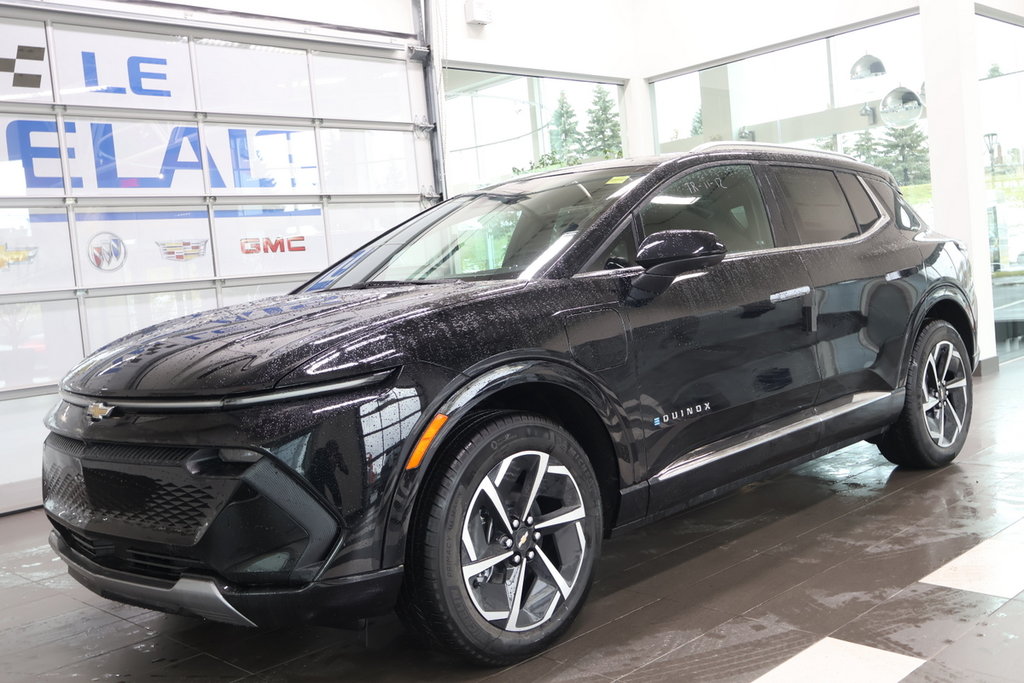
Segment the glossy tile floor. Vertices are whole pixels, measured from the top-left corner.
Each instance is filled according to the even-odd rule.
[[[105,681],[483,680],[538,681],[871,681],[1021,681],[1024,672],[1024,360],[1004,365],[998,375],[977,381],[974,425],[966,449],[954,465],[936,472],[897,471],[868,444],[860,444],[747,488],[715,503],[606,542],[591,599],[565,640],[544,655],[503,671],[472,668],[424,648],[392,618],[380,619],[357,631],[305,628],[257,631],[146,611],[99,598],[71,581],[46,544],[47,524],[40,510],[0,518],[0,681],[72,680]]]

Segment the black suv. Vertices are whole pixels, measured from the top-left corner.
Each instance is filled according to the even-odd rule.
[[[60,401],[45,422],[44,494],[53,545],[77,580],[96,592],[125,602],[248,626],[300,621],[340,623],[395,607],[414,628],[459,654],[491,665],[513,662],[546,647],[568,627],[588,592],[603,537],[685,508],[788,466],[867,438],[898,466],[935,467],[949,463],[963,446],[971,416],[971,375],[976,362],[972,281],[963,246],[926,228],[885,172],[836,154],[732,143],[707,145],[685,155],[605,162],[525,177],[453,198],[422,213],[360,248],[289,295],[179,318],[118,339],[85,359],[62,381]]]

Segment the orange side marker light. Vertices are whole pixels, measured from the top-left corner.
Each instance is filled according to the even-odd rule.
[[[421,435],[406,465],[405,470],[411,470],[416,469],[421,463],[426,452],[437,435],[448,419],[448,415],[437,413]]]

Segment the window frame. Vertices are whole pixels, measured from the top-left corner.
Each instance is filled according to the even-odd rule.
[[[785,227],[783,232],[787,235],[787,242],[783,245],[777,245],[776,249],[798,250],[819,248],[823,246],[844,245],[858,243],[867,239],[892,219],[888,211],[864,180],[859,171],[842,167],[836,167],[815,163],[804,163],[787,161],[768,163],[770,180]],[[802,242],[796,227],[797,221],[786,199],[776,171],[778,167],[792,167],[826,171],[836,174],[840,172],[848,172],[855,176],[864,188],[879,214],[878,219],[867,229],[858,229],[858,236],[843,239],[806,243]],[[853,211],[837,177],[836,181],[849,210],[852,223],[857,225]]]
[[[842,170],[836,170],[835,173],[837,180],[850,208],[859,234],[863,233],[870,229],[880,217],[881,213],[873,200],[872,195],[869,190],[865,187],[866,183],[857,174],[850,171]],[[858,185],[863,195],[867,198],[869,203],[874,209],[876,215],[869,223],[861,224],[857,214],[857,210],[854,204],[854,198],[851,197],[851,191],[844,182],[844,177],[852,178],[854,183]]]
[[[722,166],[746,166],[751,170],[767,216],[769,230],[774,241],[774,246],[763,249],[727,252],[725,259],[769,252],[780,248],[789,240],[785,234],[788,227],[784,220],[777,198],[777,192],[770,180],[765,163],[743,158],[718,159],[689,167],[673,175],[661,183],[635,204],[631,211],[636,228],[635,232],[639,240],[638,246],[648,236],[644,230],[641,212],[653,199],[674,183],[690,174],[711,168]]]
[[[595,267],[599,258],[617,241],[629,230],[633,238],[635,250],[638,251],[641,243],[638,224],[631,210],[616,226],[609,237],[604,240],[601,244],[587,260],[576,272],[572,277],[591,277],[610,274],[635,274],[640,272],[644,269],[639,264],[627,267],[610,269],[601,267]]]

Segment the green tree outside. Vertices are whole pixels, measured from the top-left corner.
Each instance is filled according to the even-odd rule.
[[[698,108],[692,119],[690,132],[691,138],[702,134],[704,129],[703,125],[702,108]]]
[[[815,146],[820,150],[833,152],[837,151],[837,145],[836,136],[823,136],[815,139]]]
[[[858,134],[856,139],[850,150],[851,155],[865,163],[878,166],[880,162],[880,142],[875,138],[870,129],[865,129]]]
[[[607,89],[599,85],[595,87],[592,107],[587,110],[589,121],[583,143],[583,151],[587,157],[617,158],[622,156],[621,129],[614,103]]]
[[[879,142],[879,157],[876,164],[891,172],[901,186],[906,185],[930,183],[929,151],[927,145],[927,137],[916,124],[905,128],[887,128],[884,136]]]
[[[583,140],[583,135],[579,130],[579,126],[574,109],[568,101],[564,89],[560,94],[556,108],[549,124],[549,135],[551,147],[551,157],[557,163],[571,163],[579,157]]]

